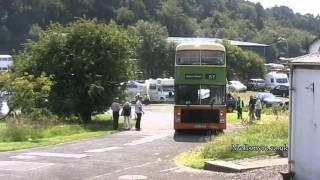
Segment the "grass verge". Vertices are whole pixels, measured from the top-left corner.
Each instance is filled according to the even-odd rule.
[[[104,135],[108,135],[119,131],[123,125],[123,116],[119,120],[119,130],[113,130],[113,125],[112,121],[111,116],[103,114],[94,116],[92,122],[86,125],[74,124],[60,124],[41,129],[30,128],[30,126],[19,126],[12,128],[11,126],[10,128],[4,123],[0,123],[0,151],[9,151],[23,149],[45,146],[52,145],[69,142],[77,140],[85,139],[99,136]],[[23,140],[16,140],[14,139],[25,139]],[[25,138],[21,138],[22,135]]]
[[[212,141],[203,146],[191,151],[185,152],[177,156],[176,160],[178,164],[194,168],[198,168],[200,169],[204,167],[204,163],[206,159],[215,160],[230,160],[239,159],[262,155],[266,155],[275,154],[275,151],[235,151],[232,147],[232,145],[237,145],[244,146],[242,145],[259,146],[283,146],[288,144],[288,117],[284,115],[278,116],[268,115],[264,115],[261,121],[250,126],[248,128],[238,132],[230,133],[226,134],[222,134],[218,136]]]

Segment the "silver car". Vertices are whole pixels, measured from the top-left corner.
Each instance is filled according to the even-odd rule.
[[[264,91],[265,89],[265,80],[263,79],[251,79],[247,82],[247,86],[248,90],[259,91]]]

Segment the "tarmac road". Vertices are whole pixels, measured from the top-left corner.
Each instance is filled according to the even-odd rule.
[[[0,179],[7,180],[61,180],[59,179],[68,180],[102,180],[131,179],[181,179],[185,180],[202,179],[225,179],[216,173],[208,171],[196,170],[191,170],[184,167],[180,167],[175,164],[175,156],[182,152],[200,145],[208,141],[209,137],[204,134],[181,134],[175,135],[173,129],[173,112],[173,105],[150,105],[144,107],[145,114],[143,115],[141,124],[142,130],[140,131],[131,130],[118,133],[108,136],[93,138],[76,142],[34,149],[0,153]]]

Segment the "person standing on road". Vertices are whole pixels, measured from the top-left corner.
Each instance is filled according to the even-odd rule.
[[[243,100],[241,100],[240,96],[238,96],[238,100],[236,101],[237,115],[238,119],[242,119],[242,110],[244,106],[244,104]]]
[[[249,114],[250,120],[254,120],[255,118],[254,111],[255,113],[255,102],[252,95],[251,97],[250,95],[249,106]]]
[[[140,97],[138,94],[136,97],[137,101],[136,99],[135,110],[135,112],[137,117],[135,127],[137,131],[140,131],[140,125],[142,114],[143,113],[145,112],[142,110],[142,104],[140,98]]]
[[[119,112],[121,108],[119,102],[118,103],[119,99],[117,96],[114,101],[111,105],[111,108],[113,112],[113,127],[114,129],[118,129],[118,128]]]
[[[124,126],[125,130],[130,130],[131,128],[130,120],[131,116],[131,105],[127,100],[126,102],[123,106],[123,111],[122,109],[125,123]]]
[[[262,104],[260,98],[258,98],[255,104],[255,108],[257,120],[260,120],[261,116]]]

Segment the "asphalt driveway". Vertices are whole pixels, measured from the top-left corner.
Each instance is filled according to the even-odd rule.
[[[193,170],[186,168],[177,166],[174,161],[175,156],[182,152],[207,142],[209,138],[206,134],[175,134],[172,128],[173,111],[172,105],[150,105],[144,107],[145,113],[142,118],[141,131],[134,130],[121,132],[108,136],[89,139],[70,143],[40,148],[0,153],[0,179],[13,180],[24,180],[51,179],[55,180],[66,179],[64,180],[79,179],[89,180],[98,179],[168,179],[225,179],[213,172]]]

